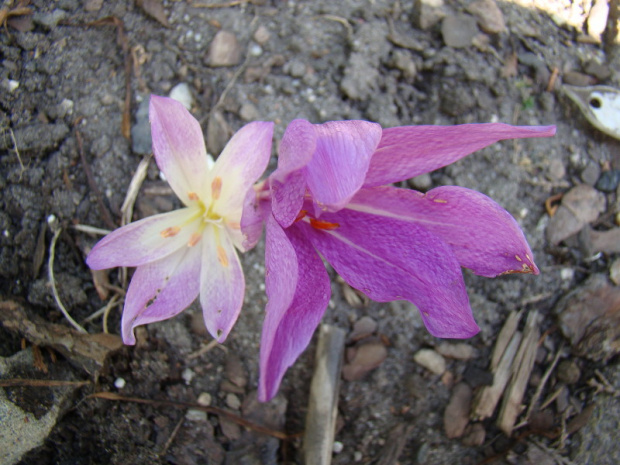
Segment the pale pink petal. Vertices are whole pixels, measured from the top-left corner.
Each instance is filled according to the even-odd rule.
[[[152,143],[153,151],[158,167],[164,174],[168,182],[180,200],[189,205],[190,201],[188,194],[192,192],[200,196],[208,179],[209,169],[203,134],[198,122],[180,102],[169,98],[150,95],[149,118],[151,123]]]
[[[430,333],[437,337],[448,338],[462,338],[471,337],[479,331],[473,318],[460,267],[449,245],[420,226],[393,218],[382,217],[366,213],[344,209],[336,213],[325,213],[320,219],[332,224],[331,229],[324,229],[324,222],[319,230],[303,220],[299,222],[307,236],[315,247],[347,283],[377,301],[408,300],[417,306]]]
[[[207,329],[212,336],[220,343],[226,339],[238,317],[244,300],[245,286],[243,271],[233,244],[224,230],[210,225],[205,228],[201,241],[203,254],[200,278],[200,300]]]
[[[381,138],[382,130],[379,124],[363,121],[337,121],[314,125],[317,134],[316,149],[314,154],[307,166],[307,185],[313,196],[314,201],[318,208],[317,213],[324,209],[335,211],[343,207],[363,184],[371,158]]]
[[[372,158],[364,186],[369,187],[394,183],[432,171],[448,165],[476,151],[501,140],[519,138],[551,137],[555,134],[556,126],[515,126],[499,123],[487,123],[483,124],[468,124],[453,126],[408,126],[385,129],[378,147]]]
[[[482,276],[493,277],[508,273],[529,273],[538,274],[538,270],[533,261],[533,254],[520,228],[512,216],[489,197],[475,191],[460,187],[444,186],[433,189],[426,194],[404,189],[381,187],[360,190],[347,207],[353,210],[370,213],[380,217],[394,218],[422,226],[451,246],[461,266],[465,267]]]
[[[98,242],[87,257],[86,262],[91,269],[104,269],[118,267],[137,267],[160,259],[186,246],[191,236],[198,228],[200,221],[199,213],[197,208],[184,208],[150,217],[129,224],[112,232]]]
[[[186,247],[166,257],[148,264],[138,267],[134,274],[127,293],[122,318],[122,335],[124,343],[132,345],[136,343],[133,330],[136,326],[164,320],[171,318],[187,308],[196,298],[199,292],[199,279],[201,254],[199,249]]]
[[[214,211],[224,216],[229,216],[233,212],[237,211],[240,218],[246,194],[252,186],[261,176],[267,167],[271,154],[272,139],[274,123],[268,122],[252,122],[243,127],[235,133],[215,162],[211,175],[211,189],[214,200]],[[216,190],[218,195],[213,195]]]
[[[314,249],[295,226],[284,231],[271,215],[267,220],[266,257],[266,291],[268,300],[261,338],[260,357],[260,373],[258,393],[259,400],[267,401],[275,396],[285,372],[306,348],[326,309],[331,292],[329,277],[321,260]]]
[[[271,210],[271,203],[267,195],[269,191],[263,188],[268,183],[264,183],[264,186],[259,188],[258,190],[250,189],[247,194],[244,204],[243,213],[240,225],[243,238],[240,250],[245,251],[252,249],[258,242],[261,237],[264,223]]]

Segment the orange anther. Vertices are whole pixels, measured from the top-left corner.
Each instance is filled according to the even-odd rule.
[[[167,238],[175,236],[180,232],[181,228],[177,226],[172,226],[174,227],[169,227],[161,231],[160,234],[163,238]]]
[[[195,201],[199,200],[199,196],[194,192],[189,192],[188,195],[189,200],[194,201]]]
[[[326,221],[314,219],[315,218],[310,218],[310,225],[316,229],[323,230],[333,230],[337,229],[340,225],[338,223],[334,223]]]
[[[196,245],[200,240],[202,236],[200,235],[202,234],[194,233],[193,233],[190,238],[187,245],[189,246],[187,247],[192,247]]]
[[[219,199],[221,193],[222,185],[222,180],[220,176],[214,178],[211,185],[212,195],[213,199],[215,200]]]
[[[307,211],[302,209],[298,214],[294,222],[297,222],[304,218],[307,215]]]
[[[222,266],[226,267],[230,264],[229,263],[226,251],[221,245],[217,245],[217,257]]]

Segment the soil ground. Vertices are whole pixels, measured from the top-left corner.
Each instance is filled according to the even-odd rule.
[[[210,1],[34,0],[27,4],[5,1],[9,23],[0,33],[0,277],[0,299],[23,307],[29,319],[68,326],[52,295],[48,274],[51,232],[46,220],[53,214],[62,228],[55,248],[54,273],[60,299],[74,318],[92,334],[104,331],[102,316],[83,322],[104,305],[83,258],[99,237],[73,228],[79,224],[108,229],[121,223],[121,207],[138,164],[150,151],[144,106],[149,94],[168,95],[177,84],[186,83],[193,98],[192,111],[204,128],[210,151],[217,153],[233,132],[250,120],[276,121],[274,148],[291,119],[304,118],[314,122],[363,118],[386,126],[494,122],[527,125],[558,125],[556,138],[512,141],[495,144],[409,185],[424,191],[438,185],[461,185],[488,194],[517,218],[533,249],[541,276],[519,275],[486,280],[464,271],[470,299],[482,333],[467,342],[478,354],[470,360],[448,359],[445,375],[435,375],[412,358],[421,348],[436,348],[441,342],[428,334],[415,310],[405,303],[355,305],[333,273],[333,296],[323,321],[348,331],[366,315],[378,324],[371,337],[387,347],[387,358],[360,381],[342,381],[334,463],[475,464],[494,456],[497,463],[590,463],[599,465],[620,463],[618,389],[620,381],[613,335],[600,336],[598,344],[611,343],[600,356],[590,356],[563,335],[556,306],[569,291],[582,289],[589,276],[609,274],[617,252],[589,253],[575,237],[551,246],[544,234],[550,223],[544,201],[579,184],[595,186],[602,172],[620,169],[620,142],[596,130],[560,89],[563,83],[618,85],[617,69],[601,43],[583,39],[595,11],[591,1],[571,2],[561,0],[496,2],[506,27],[497,33],[483,21],[492,17],[488,0],[476,23],[472,1],[458,0],[441,2],[398,0],[237,1],[206,9]],[[283,441],[243,429],[221,416],[161,405],[87,398],[93,392],[114,392],[128,397],[196,403],[198,398],[293,435],[303,431],[316,341],[286,375],[279,396],[265,407],[255,403],[260,330],[265,303],[262,243],[242,258],[248,285],[243,313],[224,347],[210,347],[197,304],[174,319],[140,329],[137,345],[109,353],[105,367],[88,373],[67,354],[32,348],[29,335],[0,326],[0,356],[8,358],[27,348],[42,359],[26,374],[4,373],[0,376],[89,381],[65,396],[55,425],[41,446],[21,457],[22,464],[226,463],[231,464],[302,463],[300,438]],[[536,429],[529,425],[508,438],[495,425],[495,416],[479,423],[486,436],[480,441],[447,438],[443,415],[456,384],[484,385],[492,349],[509,312],[538,310],[543,338],[523,404],[527,405],[558,350],[565,365],[578,369],[576,380],[554,372],[541,397],[546,400],[559,388],[571,410],[551,402],[548,422]],[[133,220],[174,208],[179,205],[151,160],[134,212]],[[618,207],[616,190],[604,188],[605,208],[591,226],[598,232],[613,230]],[[235,36],[227,54],[233,66],[217,66],[208,49],[219,30]],[[44,404],[50,387],[29,387],[19,392],[30,392],[30,404]],[[119,334],[120,308],[114,306],[106,320],[110,333]],[[575,433],[558,435],[581,412],[586,412]],[[123,286],[120,271],[107,276],[112,286]],[[442,31],[442,16],[457,21]],[[24,4],[33,14],[22,15],[17,8]]]

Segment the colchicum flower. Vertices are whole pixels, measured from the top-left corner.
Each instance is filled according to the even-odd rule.
[[[206,151],[203,134],[198,122],[180,103],[168,98],[151,96],[149,111],[151,125],[153,150],[157,165],[184,206],[178,210],[143,219],[116,230],[98,242],[86,259],[91,269],[104,269],[116,267],[137,267],[127,292],[122,318],[122,334],[125,344],[135,344],[133,327],[170,318],[187,308],[199,295],[207,330],[220,342],[224,341],[238,317],[243,301],[245,285],[243,272],[235,248],[246,251],[240,225],[245,197],[267,166],[271,152],[273,122],[252,122],[235,133],[215,163]]]
[[[307,346],[327,306],[330,295],[330,281],[319,253],[347,283],[377,301],[408,300],[417,306],[428,329],[434,336],[445,338],[464,338],[474,336],[479,330],[473,318],[461,271],[463,266],[482,276],[492,277],[508,273],[538,273],[532,253],[520,228],[508,212],[483,194],[462,187],[442,186],[423,194],[415,191],[386,186],[446,166],[475,151],[498,141],[513,138],[548,137],[555,133],[555,127],[516,127],[503,124],[473,124],[447,127],[417,126],[382,129],[378,124],[360,121],[331,122],[315,126],[304,120],[295,120],[288,127],[280,145],[278,167],[266,182],[271,192],[271,210],[265,200],[244,212],[243,225],[255,225],[261,213],[266,222],[266,291],[268,299],[261,340],[259,398],[265,402],[275,395],[285,372]]]

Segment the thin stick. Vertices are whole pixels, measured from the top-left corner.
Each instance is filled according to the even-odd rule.
[[[541,379],[533,397],[530,403],[527,411],[525,417],[525,422],[528,422],[531,414],[534,408],[540,397],[545,386],[556,366],[558,362],[564,347],[563,342],[558,349],[550,367],[546,371]]]
[[[84,232],[89,234],[100,235],[104,236],[111,233],[111,230],[104,229],[91,226],[90,225],[76,224],[77,225],[72,225],[71,228],[81,232]]]
[[[234,0],[224,3],[214,3],[210,4],[202,3],[190,3],[189,6],[199,8],[225,8],[237,6],[250,2],[252,0]]]
[[[112,307],[115,305],[117,305],[117,301],[119,297],[118,295],[114,295],[107,304],[96,311],[84,319],[82,321],[83,325],[90,322],[97,318],[105,313],[108,307]]]
[[[181,417],[177,423],[170,436],[159,453],[159,456],[164,456],[171,445],[179,431],[185,419],[183,415]]]
[[[19,152],[14,134],[12,129],[11,128],[7,129],[9,130],[14,147],[15,152],[20,166],[20,172],[19,181],[21,181],[23,174],[25,171],[25,167],[23,163]]]
[[[310,397],[304,439],[305,461],[306,465],[330,465],[332,456],[337,413],[338,395],[340,384],[340,373],[344,350],[345,333],[342,329],[329,325],[322,325],[320,329],[318,346],[316,352],[316,365],[310,388]]]
[[[132,397],[126,397],[110,392],[99,392],[88,396],[87,399],[92,398],[130,402],[152,405],[159,405],[185,409],[195,409],[227,418],[236,423],[242,426],[267,435],[283,440],[289,440],[294,439],[298,435],[289,435],[280,431],[270,429],[247,420],[223,409],[210,406],[203,406],[199,404],[184,402],[161,400],[155,400]]]
[[[124,201],[121,207],[122,217],[122,221],[121,225],[125,225],[131,222],[134,205],[141,187],[146,177],[151,156],[149,155],[141,160],[131,181]]]
[[[48,275],[54,298],[57,305],[65,317],[76,330],[81,333],[86,333],[88,332],[72,318],[61,301],[58,291],[57,291],[53,268],[55,255],[55,246],[62,229],[58,224],[56,218],[54,217],[48,221],[50,227],[54,233],[50,244],[48,266]]]
[[[75,381],[53,380],[29,379],[24,379],[17,378],[13,379],[4,379],[0,380],[0,387],[52,387],[75,386],[81,386],[85,385],[90,384],[90,381]]]

